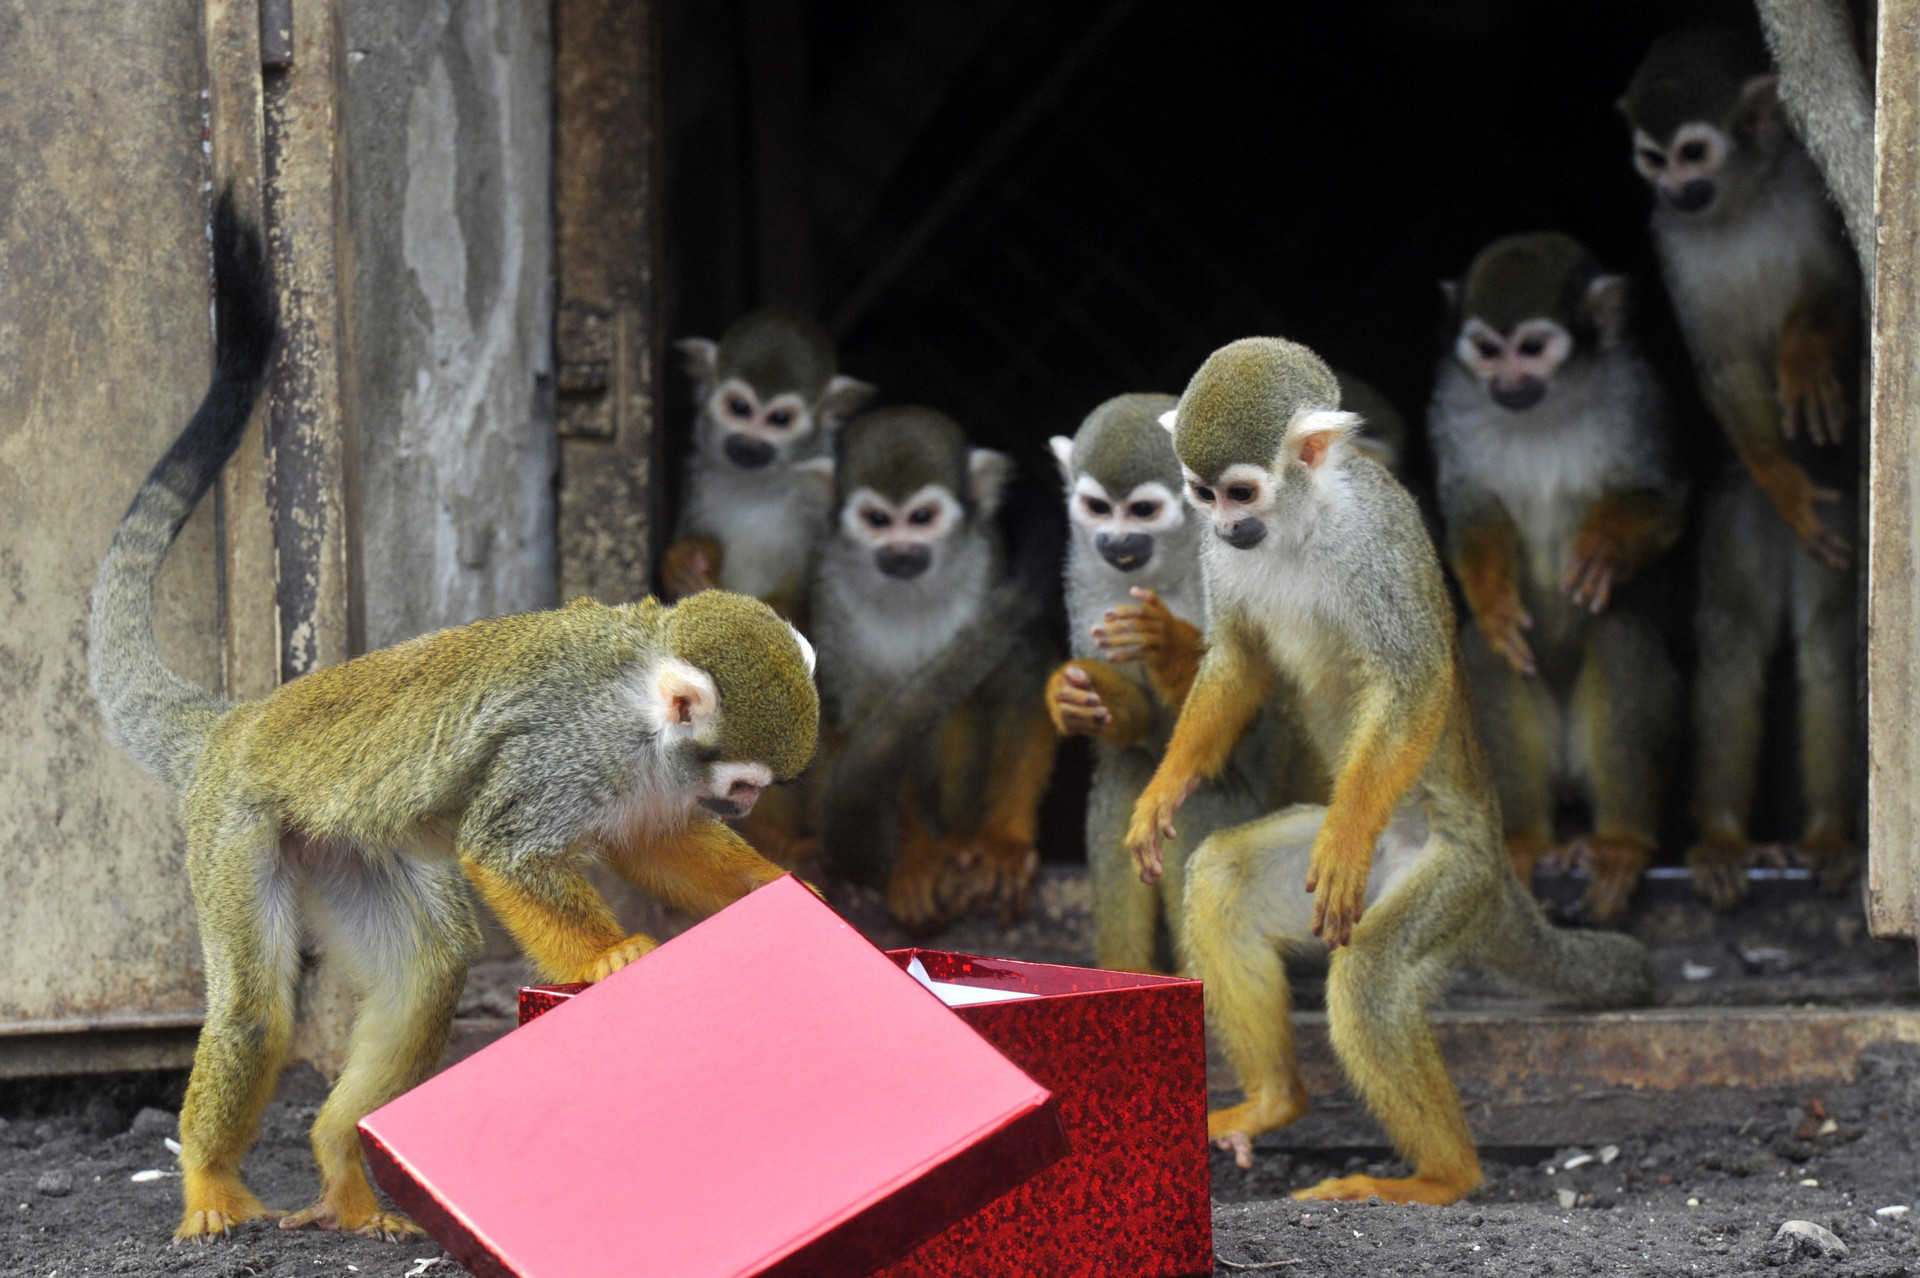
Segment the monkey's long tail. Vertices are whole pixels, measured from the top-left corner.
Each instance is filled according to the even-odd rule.
[[[278,323],[259,230],[240,221],[229,192],[222,192],[213,216],[216,354],[209,390],[190,421],[146,478],[120,524],[102,562],[92,592],[89,637],[90,676],[111,740],[177,790],[186,784],[213,720],[227,708],[227,702],[165,668],[155,639],[153,615],[156,581],[168,549],[239,443],[266,377]]]
[[[1616,1007],[1647,1003],[1654,989],[1652,958],[1642,943],[1621,933],[1560,928],[1549,922],[1530,893],[1512,876],[1503,878],[1503,896],[1494,921],[1483,932],[1476,956],[1482,966],[1503,978],[1558,1002],[1586,1008]]]

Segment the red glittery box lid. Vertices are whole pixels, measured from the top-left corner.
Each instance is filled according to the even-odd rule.
[[[1197,981],[1094,970],[915,949],[890,953],[901,967],[918,957],[932,980],[1017,991],[1039,997],[954,1008],[955,1014],[1055,1094],[1073,1153],[931,1239],[882,1273],[891,1278],[949,1275],[1156,1278],[1212,1273],[1211,1206],[1205,1124],[1205,1055],[1201,985]],[[524,987],[519,996],[523,1024],[585,986]]]
[[[380,1186],[473,1273],[522,1278],[702,1278],[706,1276],[871,1274],[1067,1153],[1054,1098],[792,878],[772,883],[365,1118],[360,1132]]]

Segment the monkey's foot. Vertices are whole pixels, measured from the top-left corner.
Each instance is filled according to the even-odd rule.
[[[1233,1152],[1237,1166],[1245,1171],[1253,1167],[1252,1140],[1261,1134],[1287,1126],[1308,1112],[1309,1104],[1303,1092],[1292,1097],[1277,1101],[1255,1097],[1235,1106],[1208,1112],[1208,1139],[1215,1147]]]
[[[1686,861],[1695,891],[1714,909],[1723,911],[1735,907],[1748,893],[1749,884],[1745,869],[1749,848],[1745,842],[1726,839],[1710,839],[1696,843],[1687,852]]]
[[[1030,888],[1038,868],[1038,854],[1029,841],[983,835],[961,847],[950,860],[941,884],[941,897],[950,913],[995,912],[1004,927],[1026,913]]]
[[[1534,835],[1513,835],[1506,838],[1506,848],[1515,873],[1522,885],[1531,891],[1536,870],[1547,857],[1557,851],[1556,845],[1549,839]]]
[[[657,948],[657,942],[642,934],[635,934],[603,951],[588,970],[585,979],[589,982],[599,982]]]
[[[1417,1177],[1401,1179],[1384,1179],[1360,1175],[1325,1180],[1310,1188],[1294,1192],[1291,1196],[1297,1200],[1363,1201],[1376,1196],[1386,1203],[1401,1204],[1449,1205],[1462,1199],[1481,1182],[1477,1163],[1470,1174],[1457,1177]]]
[[[344,1192],[339,1197],[356,1201],[353,1205],[343,1206],[325,1194],[310,1207],[283,1217],[279,1222],[282,1229],[299,1229],[311,1225],[327,1231],[350,1232],[367,1237],[399,1242],[425,1236],[424,1230],[401,1213],[378,1210],[369,1191],[362,1186],[358,1192]]]
[[[255,1219],[278,1219],[283,1213],[265,1207],[236,1175],[213,1176],[206,1173],[187,1172],[186,1177],[186,1205],[181,1222],[173,1234],[175,1241],[192,1240],[202,1243],[228,1236],[235,1227]]]
[[[1583,858],[1589,866],[1589,883],[1581,903],[1581,911],[1594,922],[1607,925],[1618,923],[1624,916],[1650,858],[1650,849],[1647,844],[1630,837],[1592,836],[1586,840]]]
[[[949,922],[939,899],[943,869],[941,861],[931,858],[909,858],[903,855],[890,874],[886,890],[887,909],[891,917],[909,932],[924,935],[939,931]]]
[[[1803,850],[1810,869],[1814,872],[1822,891],[1830,895],[1839,893],[1858,873],[1860,866],[1860,854],[1858,848],[1850,841],[1838,836],[1809,835],[1803,842]]]

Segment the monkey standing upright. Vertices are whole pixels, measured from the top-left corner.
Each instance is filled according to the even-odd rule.
[[[1450,557],[1472,617],[1460,636],[1479,726],[1498,787],[1510,856],[1522,883],[1530,885],[1536,861],[1553,848],[1554,809],[1562,782],[1581,784],[1593,804],[1590,883],[1582,906],[1592,918],[1611,923],[1623,912],[1655,845],[1679,683],[1651,617],[1622,586],[1679,536],[1684,492],[1665,466],[1665,411],[1658,385],[1626,334],[1626,279],[1605,273],[1577,242],[1561,233],[1502,238],[1479,253],[1460,284],[1448,284],[1454,341],[1440,362],[1428,420]]]
[[[1842,887],[1859,865],[1853,834],[1855,588],[1847,568],[1858,460],[1846,442],[1848,383],[1856,369],[1857,275],[1814,167],[1783,121],[1765,51],[1756,35],[1727,28],[1669,34],[1651,46],[1619,104],[1633,130],[1635,166],[1657,193],[1652,233],[1704,398],[1738,458],[1709,497],[1701,551],[1700,600],[1696,623],[1700,662],[1694,685],[1694,843],[1687,856],[1696,886],[1715,906],[1731,906],[1747,891],[1744,867],[1760,746],[1767,661],[1783,630],[1791,636],[1797,681],[1801,776],[1807,812],[1800,840],[1828,891]]]
[[[831,727],[844,739],[860,732],[863,721],[903,688],[926,678],[928,669],[979,617],[1002,573],[1003,551],[994,518],[1011,465],[1003,453],[969,446],[959,425],[927,407],[897,407],[867,412],[842,429],[832,461],[811,463],[811,470],[833,482],[834,529],[819,555],[808,608],[821,653],[820,684]],[[906,927],[925,930],[975,901],[990,902],[1007,918],[1022,911],[1038,862],[1034,845],[1038,805],[1050,776],[1056,742],[1041,697],[1050,655],[1045,635],[1032,626],[1016,636],[1002,659],[942,720],[933,740],[912,743],[897,769],[901,788],[899,853],[886,885],[889,911]]]
[[[1211,608],[1206,651],[1162,762],[1136,806],[1127,839],[1144,876],[1156,876],[1182,800],[1225,766],[1274,681],[1293,685],[1308,734],[1335,777],[1328,806],[1300,805],[1207,839],[1188,861],[1186,936],[1191,970],[1205,980],[1209,1016],[1248,1096],[1244,1104],[1209,1115],[1209,1134],[1249,1162],[1252,1137],[1296,1119],[1308,1105],[1293,1056],[1282,952],[1317,934],[1333,949],[1327,987],[1330,1038],[1351,1082],[1415,1171],[1408,1180],[1354,1176],[1323,1182],[1299,1196],[1448,1203],[1480,1183],[1477,1154],[1424,1009],[1461,963],[1472,962],[1536,989],[1586,1003],[1633,1001],[1651,988],[1651,965],[1643,946],[1620,934],[1556,931],[1512,872],[1503,847],[1498,800],[1475,734],[1452,612],[1438,561],[1414,501],[1383,468],[1350,444],[1355,418],[1341,410],[1334,376],[1309,349],[1280,339],[1250,338],[1217,350],[1194,375],[1169,420],[1191,498],[1212,524],[1200,556]]]
[[[676,342],[699,403],[678,536],[662,557],[661,579],[668,598],[682,597],[715,585],[762,599],[786,617],[797,620],[805,600],[812,554],[825,527],[826,509],[818,486],[795,476],[793,465],[828,453],[833,432],[875,394],[872,386],[837,372],[832,339],[809,316],[770,307],[745,316],[731,325],[718,344],[699,337]]]
[[[565,609],[490,620],[409,641],[299,678],[261,700],[232,704],[168,671],[153,639],[154,586],[168,549],[238,443],[265,377],[276,326],[260,240],[222,196],[214,216],[217,362],[206,400],[140,488],[105,555],[92,596],[89,672],[111,738],[179,795],[207,980],[207,1010],[180,1119],[184,1214],[175,1237],[204,1239],[270,1213],[242,1182],[240,1165],[290,1045],[303,925],[359,991],[348,1059],[311,1132],[322,1188],[315,1204],[280,1221],[396,1237],[420,1233],[405,1217],[379,1210],[363,1169],[356,1122],[435,1068],[478,937],[462,870],[548,980],[598,980],[653,948],[649,937],[625,935],[579,867],[590,855],[679,908],[711,912],[781,874],[720,821],[750,810],[761,788],[806,766],[818,728],[808,644],[763,603],[716,590],[667,608],[650,599],[614,609],[584,599]]]
[[[1134,802],[1152,774],[1198,667],[1206,606],[1198,562],[1202,522],[1180,497],[1184,483],[1170,437],[1158,420],[1178,402],[1170,395],[1131,394],[1110,399],[1091,412],[1074,437],[1049,441],[1063,472],[1072,531],[1065,579],[1072,654],[1048,682],[1047,706],[1059,733],[1091,736],[1095,760],[1086,825],[1097,961],[1102,968],[1155,971],[1158,922],[1164,917],[1175,954],[1183,952],[1181,900],[1186,853],[1213,829],[1239,824],[1293,801],[1324,798],[1324,769],[1308,752],[1285,700],[1264,710],[1261,726],[1247,734],[1229,767],[1190,798],[1181,817],[1186,834],[1164,848],[1165,873],[1154,885],[1141,882],[1123,841]]]

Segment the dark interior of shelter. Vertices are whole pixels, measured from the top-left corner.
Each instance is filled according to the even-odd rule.
[[[1633,283],[1633,329],[1675,403],[1674,460],[1696,481],[1728,455],[1698,397],[1645,227],[1651,197],[1629,161],[1629,133],[1615,104],[1651,38],[1686,24],[1754,21],[1740,0],[1633,0],[1607,5],[1539,5],[1507,0],[1365,0],[1329,5],[1068,0],[815,0],[802,4],[681,0],[664,7],[665,210],[661,313],[669,336],[718,335],[739,314],[764,303],[805,308],[831,329],[842,369],[880,386],[884,402],[929,404],[954,416],[978,443],[1013,453],[1026,488],[1014,510],[1052,515],[1059,502],[1048,436],[1072,433],[1092,405],[1127,390],[1177,392],[1210,350],[1250,333],[1292,336],[1386,393],[1410,425],[1408,481],[1431,511],[1431,465],[1420,424],[1442,343],[1441,279],[1458,278],[1478,248],[1506,233],[1564,229]],[[1754,837],[1781,840],[1796,830],[1791,665],[1778,654]],[[1077,740],[1062,751],[1042,830],[1047,860],[1079,860],[1087,752]],[[1690,657],[1691,536],[1661,572],[1669,641],[1684,668]],[[674,501],[692,415],[690,391],[676,368],[667,388],[666,490]],[[1662,841],[1669,861],[1688,837],[1677,802]]]

